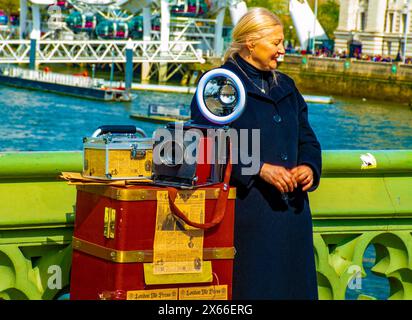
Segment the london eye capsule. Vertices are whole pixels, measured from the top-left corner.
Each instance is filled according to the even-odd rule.
[[[87,13],[83,15],[84,17],[84,24],[83,31],[92,31],[96,28],[97,20],[96,16],[92,13]]]
[[[93,31],[96,27],[97,19],[94,13],[86,13],[82,14],[82,13],[78,11],[75,11],[73,12],[67,16],[66,21],[67,26],[75,32],[89,32]]]
[[[177,1],[177,3],[176,4],[171,6],[171,14],[175,16],[179,16],[194,17],[203,15],[207,13],[209,9],[209,6],[207,1],[203,0],[183,0],[185,1],[180,0],[182,1]]]
[[[99,38],[104,39],[124,39],[128,38],[129,32],[129,27],[127,22],[121,21],[106,20],[99,23],[96,28],[96,33]]]

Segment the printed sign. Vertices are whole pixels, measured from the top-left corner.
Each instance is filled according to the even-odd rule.
[[[179,289],[179,300],[228,300],[228,290],[227,285],[211,285],[213,286],[188,287]]]
[[[143,290],[127,291],[127,300],[177,300],[178,298],[178,290],[177,288],[174,288],[170,289],[163,289],[147,290]]]
[[[157,191],[157,211],[153,258],[153,274],[192,273],[198,273],[202,272],[203,258],[203,238],[204,234],[203,230],[191,227],[186,224],[180,219],[171,213],[168,196],[168,191]],[[177,207],[192,221],[198,223],[204,223],[205,217],[205,190],[186,190],[179,191],[175,201]]]
[[[228,285],[212,285],[210,286],[189,287],[179,288],[162,289],[146,290],[139,290],[127,291],[127,300],[228,300]]]

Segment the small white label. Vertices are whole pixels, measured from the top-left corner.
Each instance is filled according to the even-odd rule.
[[[376,168],[377,166],[377,162],[375,157],[370,153],[367,153],[362,155],[361,154],[360,158],[362,161],[361,169],[369,169]]]

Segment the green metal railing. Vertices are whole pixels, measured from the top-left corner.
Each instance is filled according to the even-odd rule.
[[[82,157],[81,152],[34,152],[32,153],[6,153],[0,154],[0,298],[7,299],[51,299],[56,298],[68,291],[71,260],[71,244],[74,218],[75,188],[68,186],[66,182],[58,179],[60,172],[65,171],[81,171]]]
[[[314,228],[314,242],[320,299],[345,299],[349,290],[359,290],[359,299],[373,299],[369,294],[362,294],[362,283],[368,280],[364,264],[366,249],[372,245],[376,251],[376,259],[371,272],[389,283],[389,299],[412,299],[412,151],[404,150],[371,151],[361,150],[357,151],[324,151],[323,156],[324,163],[321,184],[317,191],[310,194]],[[57,298],[68,291],[71,260],[71,240],[74,220],[75,188],[57,178],[61,171],[81,171],[82,161],[81,152],[34,152],[30,153],[0,153],[0,299],[50,299]]]
[[[376,251],[376,260],[372,269],[373,274],[387,279],[390,287],[389,299],[412,299],[412,188],[412,151],[332,151],[324,154],[325,166],[319,190],[310,195],[314,221],[314,243],[316,256],[320,297],[324,299],[344,299],[348,290],[348,281],[354,287],[353,279],[358,269],[362,276],[366,275],[363,263],[366,248],[372,244]],[[361,155],[365,156],[369,152],[376,158],[376,167],[362,168]],[[368,298],[366,295],[359,298]]]

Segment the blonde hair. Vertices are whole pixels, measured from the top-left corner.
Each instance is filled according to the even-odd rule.
[[[267,9],[263,8],[252,8],[244,15],[243,15],[234,28],[232,32],[232,42],[230,46],[227,50],[222,61],[226,62],[229,58],[233,59],[235,55],[239,53],[246,44],[247,40],[256,41],[264,37],[264,31],[265,31],[276,26],[283,26],[278,16],[271,12]]]

